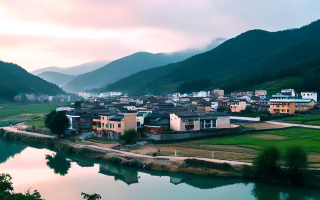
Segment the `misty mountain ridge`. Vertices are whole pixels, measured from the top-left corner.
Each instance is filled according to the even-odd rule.
[[[270,32],[262,30],[250,30],[224,42],[210,51],[193,56],[183,61],[142,71],[105,86],[97,91],[118,91],[127,92],[131,95],[153,94],[157,95],[176,92],[189,92],[203,90],[209,90],[218,87],[226,90],[226,92],[247,89],[268,89],[274,91],[287,87],[320,92],[320,34],[320,20],[300,28],[274,32]],[[308,76],[314,80],[312,84],[306,80]]]
[[[195,49],[190,49],[182,51],[171,53],[160,53],[138,52],[133,54],[116,60],[111,62],[103,67],[88,73],[82,74],[78,76],[64,86],[63,85],[63,89],[68,92],[79,92],[92,89],[93,88],[98,88],[110,83],[112,83],[120,79],[131,75],[140,71],[169,64],[178,62],[195,55],[200,52],[206,51],[210,48],[211,49],[224,42],[226,40],[222,38],[217,38],[219,39],[212,40],[210,44],[203,48]]]

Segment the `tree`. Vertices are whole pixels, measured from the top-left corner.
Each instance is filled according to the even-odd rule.
[[[306,151],[300,146],[294,145],[296,146],[292,146],[288,147],[286,151],[284,156],[285,160],[285,164],[288,169],[288,173],[291,183],[298,184],[304,181],[305,177],[305,170],[303,170],[307,167],[308,163],[308,160]]]
[[[45,123],[46,127],[47,127],[53,132],[51,133],[57,134],[60,138],[63,134],[64,137],[65,132],[68,128],[70,125],[70,123],[68,117],[67,117],[65,112],[61,111],[57,112],[56,111],[52,111],[52,112],[47,115],[46,114]]]
[[[253,168],[255,175],[259,178],[263,180],[267,180],[271,179],[277,175],[279,171],[279,167],[278,167],[277,163],[280,158],[280,151],[275,147],[270,146],[263,149],[254,160],[253,163]]]
[[[120,136],[120,139],[125,141],[125,144],[129,144],[134,143],[132,142],[138,138],[138,135],[136,131],[137,130],[131,129],[127,130],[126,130],[124,134]]]
[[[67,160],[66,159],[65,157],[58,153],[57,152],[54,156],[50,155],[46,155],[47,165],[49,167],[54,170],[55,175],[56,174],[61,174],[59,175],[63,176],[67,174],[70,167],[71,167],[71,163]]]
[[[81,103],[83,102],[79,101],[76,101],[74,104],[74,108],[81,108]]]
[[[13,191],[12,182],[11,183],[12,177],[8,174],[0,174],[0,199],[6,199],[11,200],[9,199],[16,200],[41,200],[41,196],[37,190],[36,190],[32,193],[30,192],[30,188],[26,193],[26,194],[11,192]]]
[[[217,112],[223,112],[227,111],[227,109],[223,107],[218,107],[217,110]]]
[[[81,196],[83,196],[83,199],[90,200],[97,200],[101,199],[101,196],[100,195],[95,193],[96,194],[89,195],[91,194],[87,194],[83,192],[82,191]]]

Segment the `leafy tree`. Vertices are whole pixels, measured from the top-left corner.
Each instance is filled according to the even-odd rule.
[[[275,147],[270,146],[263,149],[254,160],[253,163],[253,169],[255,174],[258,178],[263,180],[267,180],[271,179],[276,176],[279,171],[279,167],[278,167],[277,163],[280,158],[280,151]]]
[[[227,111],[227,109],[223,107],[218,107],[217,110],[217,112],[223,112]]]
[[[125,144],[129,144],[134,143],[132,142],[138,138],[138,136],[137,131],[133,129],[128,129],[130,130],[126,130],[124,134],[120,136],[120,139],[125,141]]]
[[[305,170],[303,170],[307,167],[308,163],[308,160],[306,151],[300,146],[294,145],[296,146],[292,146],[288,147],[286,151],[284,156],[285,160],[285,164],[288,169],[288,173],[290,180],[291,181],[295,184],[297,184],[303,182],[305,177]]]
[[[8,174],[3,174],[5,173],[1,174],[0,175],[0,193],[7,191],[12,191],[13,189],[11,179],[12,181],[12,177]]]
[[[51,133],[57,134],[60,138],[63,134],[64,137],[65,132],[68,128],[70,125],[70,123],[68,117],[67,117],[65,112],[61,111],[57,112],[56,111],[52,111],[52,112],[47,115],[46,114],[45,123],[46,127],[47,127],[53,132]]]
[[[74,108],[81,108],[81,103],[83,102],[79,101],[76,101],[74,104]]]
[[[83,192],[82,191],[81,196],[84,198],[82,199],[91,200],[97,200],[101,199],[101,196],[100,195],[95,193],[96,194],[90,194],[92,195],[88,194],[87,194]]]
[[[13,200],[41,200],[41,197],[40,193],[36,190],[32,193],[31,194],[30,189],[26,192],[26,194],[11,192],[13,191],[12,182],[11,183],[12,177],[8,174],[0,174],[0,199]]]
[[[50,155],[46,155],[47,165],[49,167],[54,170],[55,175],[56,174],[61,174],[59,175],[63,176],[67,174],[70,167],[71,167],[71,163],[67,160],[66,159],[65,157],[58,153],[57,152],[54,156]]]

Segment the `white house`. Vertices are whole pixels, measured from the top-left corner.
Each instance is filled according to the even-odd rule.
[[[311,99],[315,101],[316,103],[317,101],[317,92],[301,92],[302,99]]]

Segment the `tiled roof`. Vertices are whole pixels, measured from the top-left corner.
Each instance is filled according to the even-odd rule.
[[[180,117],[197,117],[199,116],[195,113],[193,112],[189,112],[185,111],[187,112],[176,112],[175,114]]]

